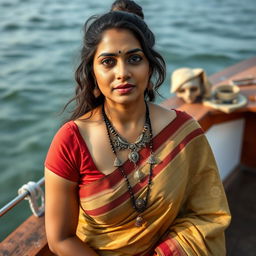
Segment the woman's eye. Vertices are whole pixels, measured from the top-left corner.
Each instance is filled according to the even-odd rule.
[[[113,66],[115,64],[115,60],[111,58],[105,58],[107,59],[103,59],[101,62],[103,65],[108,67],[109,66]]]
[[[130,55],[128,62],[132,64],[134,64],[139,63],[142,59],[143,58],[139,55],[132,55],[131,57]]]

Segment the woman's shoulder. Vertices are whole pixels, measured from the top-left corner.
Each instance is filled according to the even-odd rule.
[[[196,120],[191,116],[187,113],[183,111],[175,109],[168,109],[160,105],[150,103],[151,118],[152,124],[156,127],[156,131],[160,130],[164,127],[175,122],[178,126],[182,126],[185,124],[195,126],[195,128],[199,128],[200,126]]]
[[[181,110],[175,109],[170,109],[158,104],[150,103],[151,108],[153,113],[156,115],[165,119],[167,118],[171,118],[172,119],[178,117],[178,116],[182,117],[193,118],[186,112]]]
[[[101,108],[100,106],[82,116],[74,121],[74,123],[76,126],[77,132],[79,135],[79,137],[82,137],[86,144],[90,141],[93,136],[93,135],[97,134],[97,135],[101,133],[103,125],[104,125],[101,112]]]
[[[156,104],[150,103],[149,105],[151,124],[152,124],[153,132],[155,135],[157,134],[166,127],[170,124],[176,119],[177,115],[175,111],[167,109],[161,106]]]
[[[177,116],[177,111],[176,111],[172,109],[168,109],[163,107],[163,106],[151,103],[150,106],[150,111],[152,120],[156,120],[158,122],[165,122],[169,123],[173,121],[174,121]]]
[[[85,129],[91,126],[93,126],[97,124],[102,121],[101,113],[100,108],[101,107],[98,107],[90,111],[78,118],[73,121],[79,128],[81,128]]]
[[[75,121],[68,121],[61,125],[60,127],[54,135],[52,140],[51,143],[51,148],[53,148],[56,150],[64,147],[65,148],[69,148],[76,144],[77,139],[76,124],[73,122]]]

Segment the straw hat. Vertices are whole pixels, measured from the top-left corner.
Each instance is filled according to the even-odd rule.
[[[208,79],[204,70],[200,68],[193,69],[184,67],[182,68],[177,69],[172,73],[171,80],[171,93],[174,93],[185,83],[196,77],[197,77],[201,76],[203,83],[204,90],[203,95],[205,97],[209,97],[211,92],[211,84]]]

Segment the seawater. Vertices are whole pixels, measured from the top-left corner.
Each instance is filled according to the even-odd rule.
[[[92,1],[80,0],[42,0],[38,1],[26,0],[0,0],[0,207],[17,195],[17,191],[20,186],[30,180],[36,181],[43,176],[43,165],[45,156],[52,138],[63,120],[63,116],[59,116],[62,107],[73,94],[75,84],[73,74],[79,59],[83,26],[86,19],[93,14],[99,14],[108,10],[112,1],[108,0],[96,0]],[[167,66],[167,78],[160,91],[165,98],[171,97],[169,92],[170,76],[173,70],[180,67],[204,68],[209,75],[221,70],[226,67],[256,55],[256,0],[213,0],[209,1],[201,0],[192,1],[188,0],[138,0],[144,9],[145,19],[155,34],[157,39],[156,48],[164,56]],[[31,214],[27,202],[22,202],[10,212],[0,219],[0,236],[1,240]],[[157,102],[164,100],[158,97]]]

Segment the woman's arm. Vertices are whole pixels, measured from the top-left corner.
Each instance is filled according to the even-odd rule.
[[[83,242],[76,236],[76,229],[78,220],[79,208],[78,194],[77,187],[77,183],[70,181],[59,176],[49,170],[45,167],[45,192],[46,198],[45,219],[46,233],[49,246],[52,252],[60,256],[97,256],[96,252]]]

